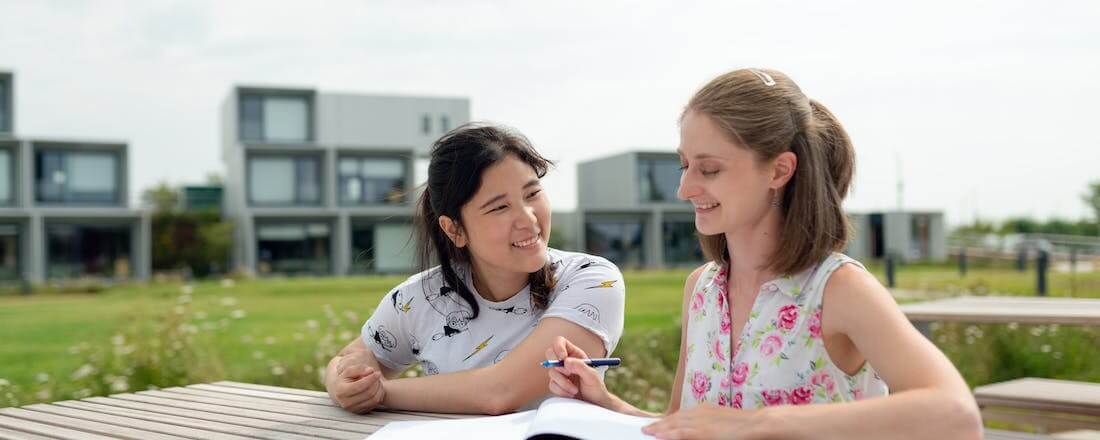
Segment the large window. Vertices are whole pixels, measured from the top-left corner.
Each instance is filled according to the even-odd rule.
[[[413,258],[415,243],[411,241],[412,229],[410,225],[401,223],[358,221],[352,223],[351,229],[352,247],[352,253],[350,265],[350,271],[354,273],[380,273],[411,272],[414,266]]]
[[[278,223],[258,224],[256,230],[258,257],[258,272],[262,274],[278,273],[283,274],[309,274],[320,275],[330,273],[331,226],[325,222],[307,222],[303,223]]]
[[[240,136],[242,141],[283,143],[288,142],[306,142],[312,140],[311,107],[311,98],[307,95],[266,95],[245,93],[240,96]]]
[[[664,259],[666,263],[673,265],[688,264],[696,264],[702,262],[703,257],[696,233],[695,221],[688,219],[676,219],[663,221],[662,230]]]
[[[38,201],[52,203],[116,204],[121,201],[120,191],[119,154],[111,152],[45,150],[37,152],[35,156],[35,176]]]
[[[0,206],[13,204],[14,198],[14,170],[12,164],[12,154],[10,150],[0,148]]]
[[[644,237],[644,223],[640,220],[591,220],[586,222],[585,227],[586,249],[588,253],[602,256],[621,266],[641,266],[645,264]]]
[[[677,195],[681,173],[679,160],[673,159],[653,159],[644,157],[638,159],[638,185],[640,202],[678,202]]]
[[[66,224],[48,224],[46,228],[47,238],[47,273],[50,278],[67,278],[89,276],[97,276],[125,278],[131,276],[131,228],[126,225],[100,225],[94,226]]]
[[[20,279],[19,253],[20,249],[19,230],[17,225],[0,223],[0,281],[8,281]]]
[[[319,159],[315,156],[254,156],[249,158],[248,167],[248,187],[250,203],[256,205],[316,205],[320,203],[320,176]]]
[[[349,205],[364,204],[399,204],[405,201],[406,168],[407,160],[399,158],[341,157],[339,161],[338,169],[339,195],[341,204]]]

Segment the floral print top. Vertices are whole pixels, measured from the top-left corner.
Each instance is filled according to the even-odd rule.
[[[823,290],[829,276],[843,264],[851,263],[863,268],[859,262],[835,252],[817,265],[801,273],[780,277],[763,284],[743,329],[731,351],[731,319],[727,296],[728,268],[711,261],[704,267],[690,298],[687,326],[685,372],[680,408],[686,409],[704,402],[745,409],[788,404],[792,405],[849,401],[887,395],[887,385],[867,362],[855,375],[849,376],[833,364],[826,351],[821,332],[821,321]]]

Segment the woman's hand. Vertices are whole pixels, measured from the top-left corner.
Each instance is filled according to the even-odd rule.
[[[588,359],[587,354],[581,349],[565,338],[558,336],[546,353],[547,359],[564,359],[566,364],[562,367],[554,367],[549,372],[550,381],[549,386],[550,391],[555,395],[579,399],[613,410],[612,405],[614,401],[601,377],[595,369],[585,364],[583,360]]]
[[[384,377],[382,372],[371,367],[364,352],[353,351],[338,358],[334,377],[326,378],[326,387],[331,398],[343,408],[353,413],[365,413],[380,405],[383,401],[385,396]]]
[[[763,438],[759,432],[759,428],[767,424],[763,419],[764,411],[758,410],[743,410],[719,406],[711,403],[706,403],[671,414],[643,428],[643,433],[662,439],[736,439],[740,440],[758,438]]]

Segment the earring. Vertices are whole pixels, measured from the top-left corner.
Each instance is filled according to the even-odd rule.
[[[779,207],[780,205],[780,194],[777,188],[772,199],[771,204],[774,207]]]

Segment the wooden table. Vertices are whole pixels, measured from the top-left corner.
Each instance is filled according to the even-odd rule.
[[[0,409],[0,439],[101,439],[112,438],[143,439],[314,439],[364,439],[391,420],[428,420],[466,417],[470,416],[399,411],[376,411],[366,415],[351,414],[334,405],[324,392],[231,382],[218,382],[167,389],[26,406]],[[989,440],[1047,440],[1051,437],[1001,431],[987,430],[985,438]]]
[[[924,302],[900,305],[902,311],[925,336],[930,336],[930,322],[947,321],[985,323],[1054,324],[1100,326],[1100,299],[1037,297],[964,296]]]

